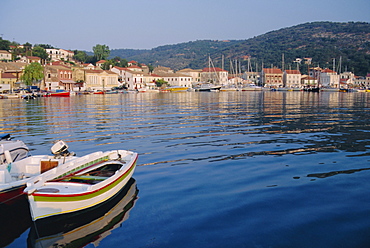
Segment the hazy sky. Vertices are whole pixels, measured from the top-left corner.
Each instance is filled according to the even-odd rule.
[[[0,36],[4,39],[21,43],[28,42],[32,44],[49,44],[55,47],[73,50],[75,49],[92,51],[92,47],[98,44],[108,45],[110,49],[126,48],[131,49],[149,49],[164,45],[181,43],[191,41],[208,39],[217,40],[238,40],[247,39],[267,32],[308,22],[319,21],[329,21],[338,22],[357,21],[370,22],[370,0],[203,0],[56,0],[0,0]]]

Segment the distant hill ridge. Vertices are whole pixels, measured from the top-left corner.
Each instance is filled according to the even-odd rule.
[[[128,60],[135,60],[142,63],[165,66],[177,70],[185,68],[200,69],[208,65],[208,56],[211,57],[215,66],[221,67],[222,55],[224,58],[225,69],[228,69],[229,60],[237,60],[242,61],[244,68],[248,62],[242,59],[247,56],[251,57],[252,67],[260,71],[262,64],[266,67],[275,66],[282,69],[282,54],[284,54],[284,69],[297,68],[293,61],[297,58],[312,58],[313,66],[327,67],[332,68],[334,60],[336,69],[351,71],[358,75],[365,75],[370,72],[370,24],[365,22],[349,22],[345,23],[331,22],[312,22],[298,25],[273,31],[245,40],[216,41],[214,40],[200,40],[183,43],[162,46],[148,50],[122,49],[117,49],[111,50],[110,57],[119,56]]]

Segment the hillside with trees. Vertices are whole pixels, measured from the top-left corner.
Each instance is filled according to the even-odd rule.
[[[323,68],[333,68],[333,62],[336,69],[342,71],[346,70],[354,72],[357,75],[365,75],[370,72],[370,24],[362,22],[337,23],[333,22],[312,22],[269,32],[265,34],[245,40],[235,40],[225,41],[203,40],[189,42],[172,45],[162,46],[148,50],[119,49],[111,50],[110,57],[118,56],[130,60],[134,60],[154,66],[160,65],[170,67],[176,70],[187,68],[191,68],[196,69],[208,66],[208,56],[211,57],[215,66],[221,67],[222,56],[224,60],[225,69],[229,69],[230,61],[238,60],[245,69],[247,65],[246,56],[249,56],[253,70],[260,70],[262,66],[267,67],[275,66],[279,68],[283,66],[282,59],[284,56],[284,69],[297,68],[297,64],[293,62],[298,58],[312,58],[312,66],[319,66]],[[302,64],[300,68],[304,73],[307,68]]]

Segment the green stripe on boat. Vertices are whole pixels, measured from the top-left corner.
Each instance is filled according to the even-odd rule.
[[[86,200],[100,195],[110,190],[116,186],[126,178],[127,178],[131,171],[133,171],[135,167],[136,163],[136,161],[127,172],[121,177],[117,180],[115,181],[111,184],[103,188],[91,193],[83,193],[82,195],[64,196],[57,195],[55,196],[48,196],[34,195],[34,201],[53,202],[68,202]]]

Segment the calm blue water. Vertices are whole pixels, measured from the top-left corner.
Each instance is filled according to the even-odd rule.
[[[0,134],[10,133],[16,138],[23,140],[32,150],[33,154],[48,154],[52,143],[58,139],[64,139],[78,156],[99,150],[125,149],[139,152],[138,166],[134,176],[138,193],[137,198],[118,226],[94,237],[86,247],[193,247],[370,247],[370,93],[246,92],[191,92],[185,93],[147,93],[133,94],[76,96],[68,98],[46,98],[28,101],[12,100],[0,100]],[[9,247],[26,247],[30,232],[30,227],[13,239]]]

